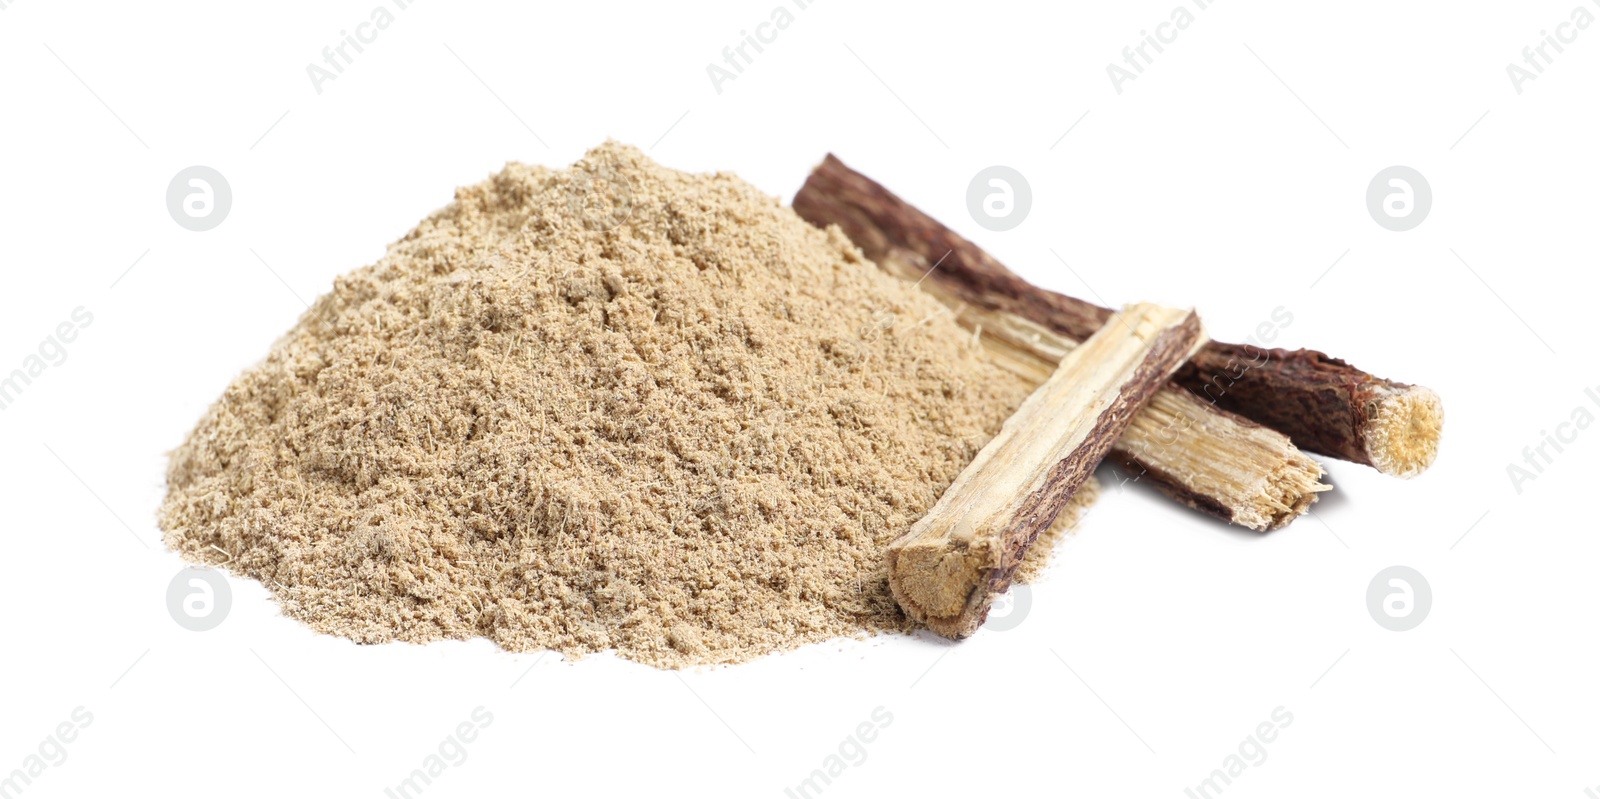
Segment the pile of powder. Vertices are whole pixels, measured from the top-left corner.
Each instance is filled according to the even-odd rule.
[[[511,650],[553,649],[574,657],[605,650],[661,667],[734,662],[835,637],[911,628],[888,593],[882,550],[928,508],[1028,393],[1030,385],[992,364],[938,302],[867,263],[837,229],[820,230],[731,174],[691,175],[663,168],[632,147],[608,142],[565,171],[513,164],[426,219],[376,263],[340,278],[258,364],[234,381],[172,457],[160,519],[168,546],[190,558],[261,580],[291,618],[362,643],[486,637]],[[1082,508],[1081,502],[1058,519],[1058,534]]]

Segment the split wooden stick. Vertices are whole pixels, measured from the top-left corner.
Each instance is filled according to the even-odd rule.
[[[890,590],[907,615],[942,635],[958,638],[970,635],[982,623],[994,596],[1005,590],[1028,548],[1081,486],[1159,387],[1207,341],[1195,313],[1144,304],[1130,306],[1062,359],[1054,374],[1029,396],[922,519],[887,549]]]
[[[1305,450],[1372,466],[1387,474],[1411,478],[1430,466],[1437,453],[1443,415],[1440,397],[1429,389],[1374,377],[1341,360],[1310,350],[1287,351],[1213,342],[1176,375],[1177,381],[1214,407],[1232,411],[1280,431]],[[966,303],[1023,318],[1074,341],[1083,341],[1103,324],[1112,311],[1087,302],[1034,287],[968,241],[830,155],[813,172],[792,203],[798,214],[819,226],[836,224],[875,262],[896,249],[929,266],[941,264],[929,277]]]
[[[1298,450],[1283,434],[1216,408],[1206,401],[1169,383],[1153,397],[1114,446],[1108,458],[1123,468],[1117,479],[1147,485],[1185,506],[1258,531],[1276,530],[1304,514],[1320,493],[1333,488],[1321,482],[1322,468]],[[921,287],[955,309],[957,321],[975,333],[996,364],[1037,385],[1043,383],[1078,343],[1025,319],[964,304],[944,291],[934,281],[923,281]],[[878,263],[897,265],[904,262],[892,257]]]
[[[915,284],[956,311],[956,319],[972,331],[1000,365],[1040,385],[1079,342],[1048,326],[1000,308],[1030,304],[988,288],[983,276],[996,271],[1011,274],[985,253],[831,156],[810,178],[794,200],[795,211],[816,225],[837,224],[882,270]],[[1156,395],[1116,444],[1110,458],[1126,469],[1125,479],[1152,487],[1181,504],[1260,532],[1282,527],[1305,513],[1320,492],[1331,488],[1321,482],[1322,469],[1278,432],[1217,408],[1209,401],[1170,384]],[[961,244],[926,258],[925,240]],[[1006,284],[1006,291],[1049,293],[1017,279]]]

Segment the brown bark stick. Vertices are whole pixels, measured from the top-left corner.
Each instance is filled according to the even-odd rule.
[[[1317,351],[1270,349],[1213,342],[1174,378],[1205,401],[1281,431],[1305,450],[1368,465],[1395,476],[1412,477],[1427,469],[1437,454],[1443,411],[1439,396],[1427,388],[1381,379]],[[927,277],[964,303],[1028,320],[1067,338],[1082,342],[1102,325],[1111,312],[1091,303],[1033,287],[976,246],[830,155],[814,171],[793,201],[794,210],[816,225],[836,224],[875,262],[898,251],[901,259],[940,264]]]
[[[1207,340],[1195,313],[1142,304],[1128,307],[1063,359],[1052,376],[1030,395],[938,500],[932,509],[886,550],[890,587],[898,603],[910,617],[942,635],[958,638],[972,634],[983,621],[994,596],[1005,591],[1029,547],[1090,475],[1141,409],[1167,380]]]
[[[1261,532],[1282,527],[1305,512],[1326,485],[1320,482],[1323,469],[1293,446],[1286,436],[1224,411],[1171,384],[1159,392],[1118,441],[1110,457],[1127,470],[1129,479],[1152,487],[1181,504]],[[839,221],[847,234],[886,272],[917,283],[921,289],[955,309],[957,321],[979,333],[979,340],[998,364],[1038,385],[1046,380],[1078,342],[1039,323],[994,308],[1007,302],[1007,296],[991,297],[971,292],[971,283],[950,277],[969,270],[954,250],[930,273],[934,261],[890,240],[860,207],[884,208],[884,202],[863,196],[863,190],[883,191],[867,180],[865,188],[832,185],[840,175],[818,171],[795,199],[796,210],[815,223]],[[888,195],[897,204],[880,213],[921,214]]]

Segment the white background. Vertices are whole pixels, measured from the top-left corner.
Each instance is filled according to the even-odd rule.
[[[894,719],[822,796],[1009,794],[1183,797],[1281,705],[1294,720],[1223,796],[1581,796],[1600,787],[1593,498],[1600,430],[1586,431],[1518,494],[1505,469],[1578,407],[1600,379],[1595,357],[1596,86],[1600,25],[1585,31],[1517,94],[1505,68],[1586,0],[1306,4],[1220,0],[1117,94],[1105,70],[1181,0],[1086,4],[815,4],[718,94],[705,70],[779,3],[417,3],[318,94],[305,70],[380,0],[256,3],[5,1],[0,23],[0,373],[16,368],[80,305],[95,321],[0,417],[3,502],[0,775],[19,766],[80,705],[94,720],[25,792],[26,797],[160,794],[384,796],[481,704],[495,721],[423,795],[629,795],[784,796],[881,705]],[[1079,296],[1196,305],[1217,339],[1240,340],[1281,306],[1294,320],[1275,344],[1327,350],[1372,372],[1438,389],[1449,416],[1438,465],[1409,483],[1340,461],[1326,464],[1336,490],[1293,527],[1265,536],[1232,530],[1134,489],[1109,491],[1040,583],[1021,627],[951,645],[931,637],[838,641],[732,668],[668,673],[600,655],[577,662],[501,651],[485,642],[359,647],[281,618],[260,584],[232,578],[233,612],[216,631],[189,633],[167,616],[164,591],[182,563],[162,547],[154,519],[170,451],[233,377],[256,360],[336,275],[372,261],[419,219],[511,159],[563,167],[608,136],[638,145],[672,168],[731,171],[787,200],[828,150],[959,230],[1037,283]],[[1375,225],[1363,202],[1368,180],[1392,163],[1414,166],[1432,183],[1433,211],[1419,228],[1399,234]],[[164,207],[168,180],[193,163],[220,169],[235,194],[230,217],[210,233],[180,229]],[[993,163],[1017,168],[1033,186],[1031,216],[1009,233],[986,232],[965,211],[967,181]],[[1381,629],[1364,606],[1368,581],[1395,563],[1417,568],[1433,587],[1432,615],[1409,633]]]

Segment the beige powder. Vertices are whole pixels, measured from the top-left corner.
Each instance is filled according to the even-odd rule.
[[[993,365],[937,301],[868,264],[837,230],[821,231],[730,174],[692,175],[662,168],[631,147],[608,142],[565,171],[513,164],[481,185],[466,188],[371,265],[343,277],[258,364],[234,382],[172,457],[160,520],[167,544],[181,554],[261,580],[291,618],[362,643],[487,637],[510,650],[555,649],[571,657],[605,650],[661,667],[734,662],[835,637],[910,628],[888,593],[882,550],[933,502],[1028,393],[1028,384]],[[1054,528],[1059,535],[1092,492]]]

